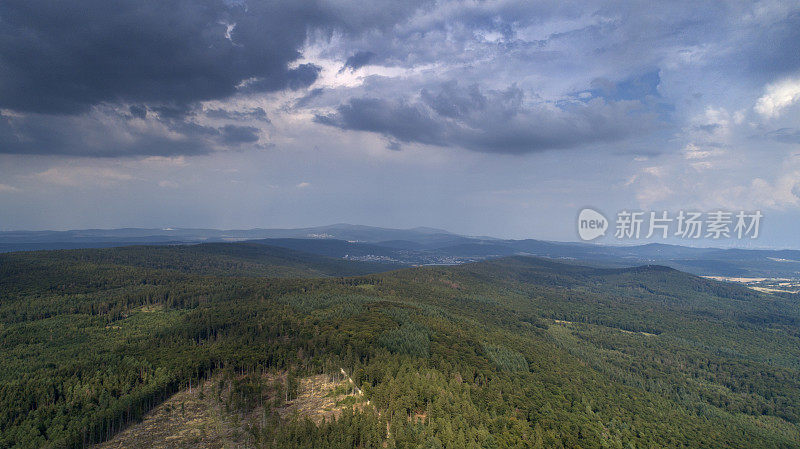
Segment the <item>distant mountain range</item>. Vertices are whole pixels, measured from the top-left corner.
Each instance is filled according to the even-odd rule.
[[[140,245],[189,244],[207,242],[233,242],[250,241],[330,257],[361,261],[408,265],[457,264],[514,255],[528,255],[612,267],[658,264],[701,275],[740,277],[800,277],[800,250],[761,250],[698,248],[654,243],[634,246],[608,246],[584,243],[556,242],[529,239],[519,240],[464,236],[433,228],[395,229],[345,224],[325,226],[291,229],[220,230],[210,229],[147,229],[133,228],[102,230],[98,229],[63,231],[22,231],[0,232],[0,252],[58,249],[93,248]]]

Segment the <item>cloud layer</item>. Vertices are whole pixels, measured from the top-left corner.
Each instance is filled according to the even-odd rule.
[[[203,100],[216,99],[234,94],[244,80],[252,90],[267,91],[304,87],[315,81],[315,70],[311,66],[288,67],[301,56],[298,51],[305,41],[307,28],[321,18],[295,2],[252,2],[245,5],[213,0],[164,2],[153,0],[110,2],[99,0],[67,2],[8,0],[0,6],[0,106],[20,112],[51,113],[70,113],[83,112],[100,103],[143,103],[182,106]]]
[[[293,112],[342,130],[371,132],[384,136],[393,150],[407,143],[516,154],[600,145],[648,135],[655,129],[680,125],[670,113],[694,94],[667,82],[678,72],[689,82],[696,72],[725,74],[727,81],[740,85],[772,83],[754,110],[770,119],[797,101],[798,35],[800,12],[780,2],[763,2],[755,6],[726,1],[702,5],[686,2],[644,6],[628,2],[597,3],[492,1],[488,2],[372,2],[364,4],[333,0],[305,2],[212,0],[164,2],[153,0],[54,2],[42,0],[10,0],[0,4],[0,153],[105,156],[204,154],[231,149],[268,147],[277,130],[267,117],[287,111],[281,102],[294,91],[307,100],[295,102]],[[309,92],[326,92],[313,102]]]
[[[315,116],[315,121],[343,129],[375,132],[384,135],[391,141],[442,146],[455,146],[481,152],[515,154],[577,147],[591,143],[614,142],[651,126],[654,117],[642,111],[642,104],[637,101],[622,101],[608,102],[601,98],[567,101],[560,103],[527,102],[523,91],[514,85],[504,90],[482,91],[478,85],[463,88],[453,81],[434,89],[423,89],[415,101],[402,100],[392,101],[376,98],[352,98],[345,104],[338,106],[333,114]]]
[[[576,209],[589,205],[608,213],[632,208],[766,208],[785,215],[785,236],[793,236],[800,211],[800,6],[782,0],[695,2],[460,0],[368,1],[175,0],[66,1],[0,0],[0,210],[10,210],[0,227],[169,225],[238,227],[308,225],[351,220],[385,226],[433,225],[463,232],[569,239]],[[100,218],[97,203],[114,210]]]

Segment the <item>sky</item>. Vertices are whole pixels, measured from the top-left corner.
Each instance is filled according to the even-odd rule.
[[[344,222],[398,228],[429,226],[469,235],[577,241],[576,216],[589,206],[611,218],[620,211],[761,211],[764,217],[759,239],[733,245],[800,248],[800,4],[786,1],[631,2],[541,1],[216,1],[3,0],[0,4],[0,230],[141,227],[269,228],[310,226]]]

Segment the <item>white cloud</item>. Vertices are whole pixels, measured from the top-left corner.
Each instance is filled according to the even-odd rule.
[[[143,163],[152,165],[157,166],[184,166],[188,165],[188,162],[184,156],[150,156],[142,159]]]
[[[784,210],[800,206],[800,198],[798,194],[800,190],[800,172],[785,173],[772,181],[761,178],[754,178],[749,183],[729,186],[708,192],[709,204],[713,203],[717,207],[726,208],[732,210],[738,209],[751,210]]]
[[[312,185],[308,182],[302,182],[298,184],[295,186],[298,188],[306,188],[311,186]]]
[[[5,184],[0,184],[0,193],[3,193],[16,192],[20,190],[19,188],[9,185]]]
[[[650,175],[657,177],[663,177],[665,174],[664,169],[663,167],[655,166],[651,166],[643,169],[643,172]]]
[[[783,109],[799,101],[800,101],[800,77],[793,79],[788,79],[775,83],[771,84],[766,87],[766,92],[763,96],[759,98],[754,108],[758,113],[769,118],[776,117],[780,115]]]
[[[800,203],[800,199],[798,196],[798,188],[800,188],[800,172],[795,172],[782,175],[772,183],[760,178],[754,179],[751,184],[751,189],[753,197],[753,204],[762,207],[781,209],[788,207],[797,207]]]
[[[708,159],[725,155],[725,151],[720,148],[700,146],[693,143],[689,143],[682,150],[684,159],[688,160],[692,166],[696,166],[711,167],[713,164]]]

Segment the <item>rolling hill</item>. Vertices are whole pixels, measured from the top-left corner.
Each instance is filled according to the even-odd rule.
[[[702,278],[662,266],[598,267],[520,256],[452,266],[417,267],[349,277],[299,278],[317,273],[336,276],[364,265],[250,243],[13,253],[0,257],[0,447],[77,447],[113,439],[125,428],[124,441],[136,441],[136,431],[162,436],[158,422],[174,422],[187,448],[206,443],[192,423],[214,421],[213,442],[251,447],[681,447],[800,448],[800,308],[794,295],[776,296]]]
[[[57,231],[26,231],[0,232],[0,252],[55,249],[99,248],[135,245],[166,245],[249,241],[270,246],[276,246],[328,257],[367,262],[379,262],[404,265],[452,265],[514,255],[527,255],[585,264],[621,267],[648,264],[660,264],[695,274],[709,276],[800,279],[800,250],[725,249],[689,247],[656,243],[628,246],[617,246],[567,242],[554,242],[530,239],[516,240],[463,236],[432,228],[418,228],[403,230],[344,224],[293,229],[215,230],[203,229],[136,229]]]
[[[145,268],[155,270],[167,270],[200,275],[276,277],[306,277],[350,276],[391,270],[402,266],[391,263],[350,261],[280,247],[248,242],[154,246],[129,246],[117,248],[87,249],[10,253],[0,254],[0,265],[27,264],[31,266],[78,266],[83,264]]]

